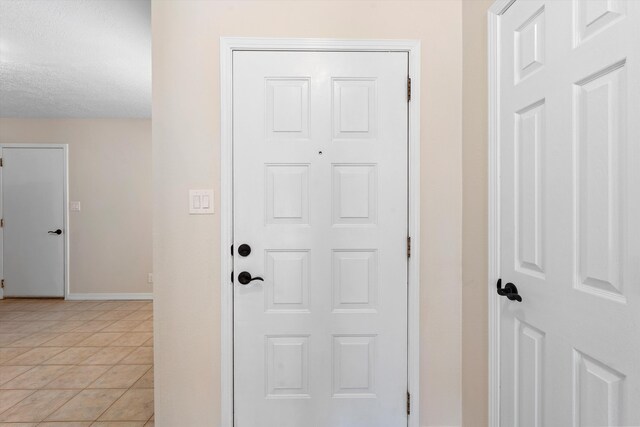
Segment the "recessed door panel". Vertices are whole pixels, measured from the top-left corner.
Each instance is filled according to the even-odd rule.
[[[514,338],[515,346],[514,369],[515,376],[514,381],[515,418],[517,427],[543,427],[542,411],[544,390],[544,333],[517,319]]]
[[[377,92],[376,88],[377,80],[373,78],[336,78],[332,79],[333,87],[333,131],[335,139],[375,139],[378,121],[377,114]]]
[[[574,422],[574,427],[599,426],[621,426],[623,390],[625,376],[600,362],[574,349],[573,354],[573,368],[574,382],[573,386]]]
[[[516,268],[525,274],[529,274],[544,279],[544,258],[546,254],[544,243],[544,170],[545,126],[545,104],[543,99],[532,104],[519,111],[515,114],[516,121],[515,128],[516,133],[515,162],[517,169],[515,196],[516,200],[516,212],[515,216],[516,224]]]
[[[375,336],[334,336],[333,374],[334,384],[334,393],[333,397],[342,398],[354,397],[367,398],[375,398],[375,381],[376,361]]]
[[[308,381],[309,383],[308,336],[281,336],[266,336],[266,385],[266,398],[309,398]]]
[[[333,164],[333,191],[332,198],[334,225],[349,224],[373,225],[376,221],[378,204],[377,199],[378,188],[377,169],[376,164]]]
[[[625,62],[619,62],[577,83],[574,87],[576,118],[576,155],[577,225],[578,275],[576,287],[586,292],[623,302],[625,301],[622,279],[622,254],[625,238],[623,231],[624,208],[621,190],[625,185],[625,172],[622,168],[621,157],[625,154],[626,140],[625,124],[626,72]]]
[[[265,108],[266,118],[266,138],[271,140],[306,139],[309,135],[309,79],[303,77],[295,78],[265,78],[266,102]]]

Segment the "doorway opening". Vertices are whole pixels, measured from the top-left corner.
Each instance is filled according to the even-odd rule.
[[[318,82],[310,71],[288,72],[267,69],[251,83],[257,88],[252,105],[265,111],[254,111],[254,118],[266,119],[272,127],[254,126],[263,142],[290,145],[295,141],[310,140],[308,129],[316,130],[323,117],[330,150],[313,147],[314,158],[303,160],[291,158],[261,158],[260,172],[252,180],[259,200],[256,205],[273,214],[250,219],[238,217],[238,201],[232,194],[238,190],[239,141],[236,129],[238,88],[234,87],[241,60],[236,54],[243,53],[250,64],[252,53],[259,56],[271,53],[293,60],[315,52],[336,63],[349,63],[338,58],[350,54],[366,57],[375,53],[391,58],[393,54],[404,55],[405,61],[402,76],[402,97],[405,113],[403,125],[406,172],[404,210],[405,226],[403,231],[401,248],[406,270],[404,296],[406,312],[404,355],[407,387],[402,396],[403,420],[389,425],[419,426],[419,413],[417,405],[410,407],[410,401],[419,401],[419,105],[419,43],[412,41],[359,41],[268,39],[236,39],[222,38],[221,43],[222,134],[222,180],[221,197],[222,255],[222,295],[222,425],[233,425],[235,415],[240,420],[238,398],[245,398],[234,370],[235,351],[242,348],[235,337],[239,298],[249,296],[261,305],[254,313],[279,316],[283,310],[272,303],[285,303],[296,312],[310,314],[308,296],[303,285],[298,291],[274,300],[273,276],[278,264],[287,271],[308,277],[308,269],[319,268],[309,264],[311,248],[277,249],[272,245],[238,240],[239,220],[274,229],[287,224],[299,229],[320,223],[310,221],[310,196],[300,191],[312,182],[325,184],[328,190],[325,199],[331,207],[324,216],[330,230],[343,230],[355,226],[371,230],[383,210],[394,211],[391,205],[369,203],[372,198],[385,196],[365,191],[348,192],[348,182],[363,184],[362,188],[376,189],[375,182],[383,168],[374,160],[328,158],[337,141],[345,141],[362,148],[367,138],[374,141],[389,123],[376,124],[374,115],[381,98],[394,91],[385,87],[383,77],[342,70],[326,82],[324,116],[319,118],[308,112],[317,96],[306,97]],[[308,406],[314,403],[307,377],[303,374],[294,378],[265,362],[279,358],[309,372],[308,349],[318,344],[311,334],[280,332],[266,332],[260,344],[264,379],[256,379],[256,386],[278,405],[297,400],[292,406]],[[376,397],[375,389],[365,389],[377,379],[384,385],[384,377],[370,377],[366,369],[351,378],[352,393],[343,393],[350,381],[341,382],[337,361],[347,363],[350,357],[373,362],[377,334],[357,332],[328,334],[333,338],[324,341],[333,367],[327,370],[333,400],[362,401]],[[359,277],[358,271],[373,277],[376,273],[368,267],[378,263],[383,252],[327,247],[329,280],[335,286],[342,278]],[[234,274],[234,257],[228,248],[245,243],[252,247],[252,254],[261,261],[255,264],[235,255],[237,270]],[[328,312],[345,314],[350,311],[329,290]],[[312,170],[316,161],[326,162],[325,180],[314,177]],[[375,313],[377,307],[366,307],[363,298],[355,311]],[[293,204],[283,194],[299,196]],[[352,106],[365,103],[367,108],[359,111]],[[336,206],[344,200],[342,207],[353,206],[341,212]],[[251,168],[240,167],[244,173],[251,174]],[[246,151],[246,159],[258,154]],[[413,95],[408,103],[410,83]],[[276,111],[265,106],[282,107]],[[253,270],[239,271],[244,266]],[[410,242],[411,256],[407,257]]]

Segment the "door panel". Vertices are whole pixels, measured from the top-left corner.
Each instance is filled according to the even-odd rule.
[[[4,297],[64,297],[64,265],[65,261],[64,228],[64,150],[60,148],[15,148],[3,147],[2,152],[3,163],[2,172],[2,203],[4,224],[3,233],[3,259],[5,286]],[[60,229],[62,234],[48,233]]]
[[[517,0],[500,19],[500,94],[501,282],[513,282],[517,287],[523,302],[501,300],[501,426],[640,426],[640,367],[638,360],[640,352],[640,173],[639,125],[640,109],[640,1],[569,1]]]
[[[407,53],[320,52],[234,52],[234,246],[246,243],[253,249],[248,257],[234,255],[234,356],[235,420],[237,426],[388,427],[406,425],[407,359],[407,118]],[[239,284],[240,271],[265,279]]]

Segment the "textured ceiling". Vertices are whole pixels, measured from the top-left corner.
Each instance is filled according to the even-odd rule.
[[[150,0],[0,0],[0,117],[71,117],[90,118],[113,117],[151,117],[151,23]]]

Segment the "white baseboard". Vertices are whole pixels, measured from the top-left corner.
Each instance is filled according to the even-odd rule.
[[[153,293],[71,293],[66,295],[66,300],[153,300]]]

